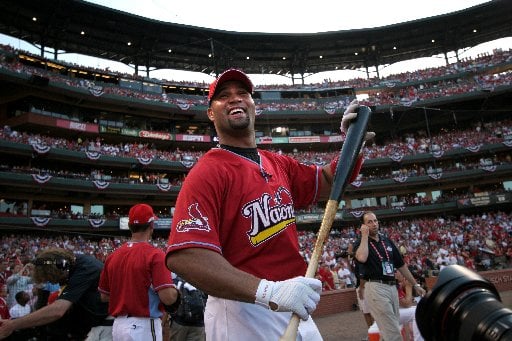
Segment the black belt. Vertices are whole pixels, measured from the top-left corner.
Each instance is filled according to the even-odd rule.
[[[390,280],[374,279],[366,279],[367,282],[376,282],[389,285],[396,285],[396,280]]]
[[[106,319],[102,321],[101,321],[99,325],[100,326],[113,326],[113,324],[114,320],[112,319]]]

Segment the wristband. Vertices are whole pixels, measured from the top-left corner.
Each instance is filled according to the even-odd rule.
[[[255,295],[255,304],[257,304],[266,308],[269,309],[269,305],[270,297],[272,293],[272,286],[273,282],[262,279],[259,284]]]
[[[339,160],[339,155],[337,155],[330,163],[330,169],[333,176],[334,176]]]

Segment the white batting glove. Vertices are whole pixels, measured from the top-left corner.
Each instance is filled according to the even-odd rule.
[[[343,141],[345,140],[348,129],[352,120],[354,120],[357,116],[357,110],[359,106],[359,101],[358,103],[357,99],[352,101],[346,109],[343,115],[340,127],[341,136]],[[365,142],[374,138],[376,134],[373,132],[366,132],[365,136],[364,141]]]
[[[307,278],[302,276],[282,281],[269,281],[262,279],[259,284],[256,294],[256,298],[255,303],[262,305],[274,311],[287,312],[292,312],[298,315],[302,320],[306,321],[311,313],[315,310],[320,298],[320,294],[322,289],[322,285],[320,280],[313,278]]]

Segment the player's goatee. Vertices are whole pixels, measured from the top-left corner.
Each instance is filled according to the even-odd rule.
[[[229,123],[230,128],[237,130],[245,129],[249,127],[250,125],[250,119],[251,118],[247,117],[246,118],[238,120],[230,120]]]

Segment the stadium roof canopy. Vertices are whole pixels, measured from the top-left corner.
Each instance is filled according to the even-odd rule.
[[[494,0],[463,10],[443,15],[375,28],[313,33],[246,33],[202,28],[153,20],[79,0],[1,0],[0,5],[0,33],[21,39],[40,47],[49,47],[61,52],[81,54],[103,58],[150,70],[159,69],[173,69],[216,74],[229,67],[237,67],[254,74],[306,75],[326,71],[352,69],[391,64],[399,61],[435,55],[470,47],[486,42],[512,35],[512,0]]]

